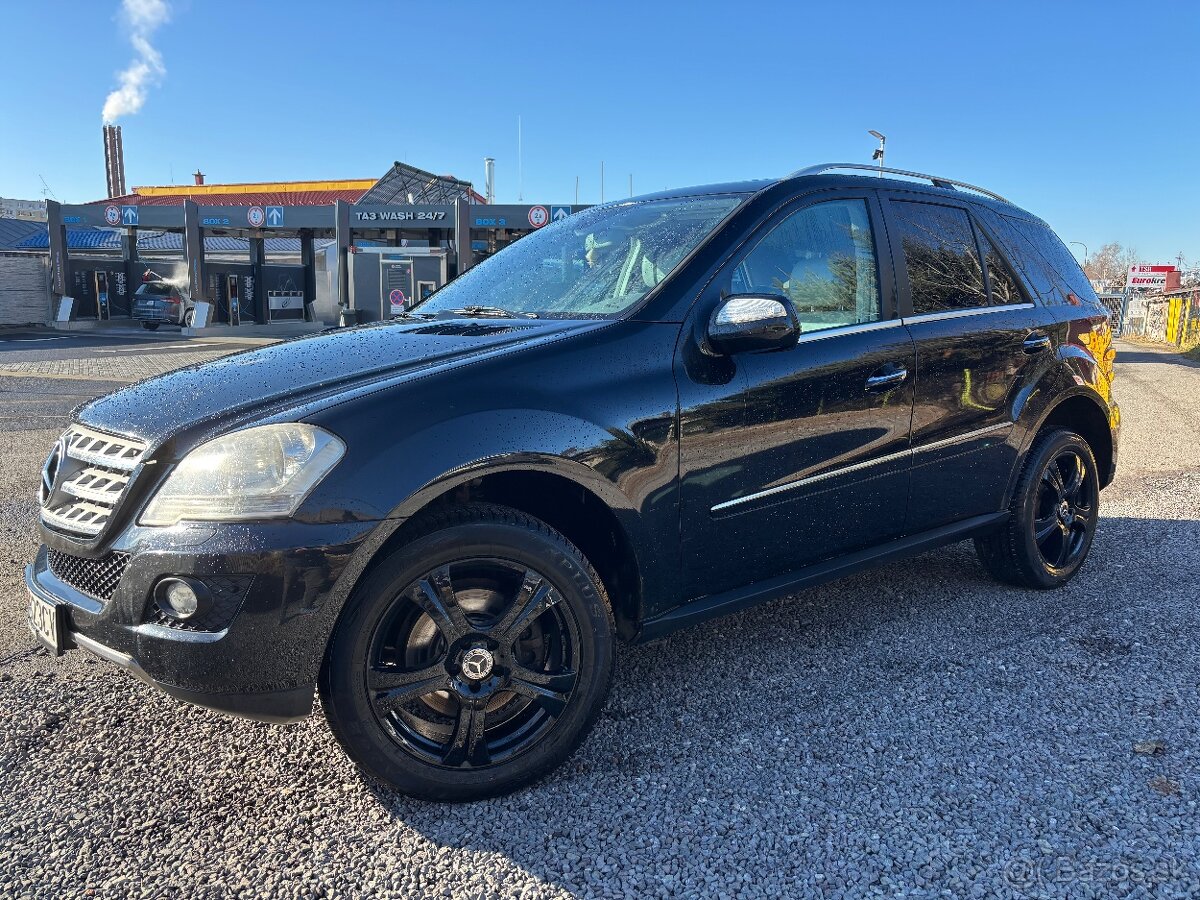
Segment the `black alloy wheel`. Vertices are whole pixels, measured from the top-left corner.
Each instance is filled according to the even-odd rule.
[[[1062,570],[1075,564],[1086,551],[1097,508],[1092,481],[1087,477],[1090,461],[1085,461],[1078,449],[1066,448],[1047,463],[1040,478],[1035,517],[1033,521],[1034,539],[1045,565],[1056,570]]]
[[[452,768],[488,766],[510,758],[538,742],[566,708],[577,681],[580,625],[551,582],[542,573],[506,559],[468,557],[426,572],[392,599],[372,638],[365,681],[375,716],[401,748],[427,764]]]
[[[377,566],[355,590],[334,630],[320,680],[322,702],[335,736],[365,774],[410,795],[432,800],[471,800],[512,791],[543,776],[573,752],[592,727],[606,698],[613,670],[614,625],[602,581],[578,549],[543,522],[507,507],[472,502],[444,510],[415,525],[413,538]]]
[[[1060,587],[1076,574],[1088,555],[1094,536],[1099,514],[1099,486],[1098,469],[1092,450],[1084,438],[1074,432],[1059,430],[1038,437],[1028,454],[1010,509],[1010,519],[999,531],[974,539],[977,553],[985,568],[997,579],[1020,586],[1043,589]]]

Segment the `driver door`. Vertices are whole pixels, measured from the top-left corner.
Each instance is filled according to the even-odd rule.
[[[782,351],[742,353],[709,361],[684,341],[676,365],[681,395],[682,578],[685,598],[696,599],[780,575],[899,536],[904,531],[910,478],[909,437],[915,370],[914,343],[896,315],[890,260],[880,207],[872,192],[828,192],[795,202],[772,216],[720,273],[695,306],[695,315],[708,315],[723,295],[769,292],[786,298],[795,308],[802,330],[796,346]]]

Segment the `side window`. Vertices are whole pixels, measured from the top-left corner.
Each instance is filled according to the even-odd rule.
[[[766,293],[786,296],[795,308],[803,333],[880,319],[880,289],[875,247],[866,200],[831,200],[798,211],[788,216],[763,237],[735,268],[730,285],[730,293]]]
[[[981,233],[980,237],[991,290],[991,305],[1021,304],[1027,302],[1019,282],[986,235]]]
[[[1014,217],[1004,216],[1006,220],[1034,246],[1060,281],[1064,283],[1068,292],[1073,293],[1083,301],[1099,302],[1094,289],[1073,255],[1052,230],[1043,223]]]
[[[1031,289],[1047,304],[1059,302],[1048,266],[1039,252],[1014,226],[1014,220],[986,209],[982,211],[985,223],[1006,251],[1009,259],[1024,277],[1027,289]]]
[[[898,222],[915,314],[933,313],[988,306],[988,302],[981,264],[970,219],[963,209],[909,201],[892,201],[891,208]]]

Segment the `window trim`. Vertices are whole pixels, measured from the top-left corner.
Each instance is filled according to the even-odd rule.
[[[909,315],[901,319],[904,323],[933,321],[1009,311],[1032,309],[1036,308],[1036,304],[1031,302],[1025,302],[1018,304],[1005,304],[982,307],[975,307]]]

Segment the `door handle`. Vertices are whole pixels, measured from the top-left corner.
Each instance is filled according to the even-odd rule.
[[[1051,341],[1050,337],[1046,335],[1032,334],[1023,341],[1023,349],[1026,354],[1035,354],[1047,351],[1051,349]]]
[[[889,371],[883,371],[868,378],[864,389],[869,392],[883,392],[889,390],[903,382],[907,377],[907,369],[903,367],[893,368]]]

